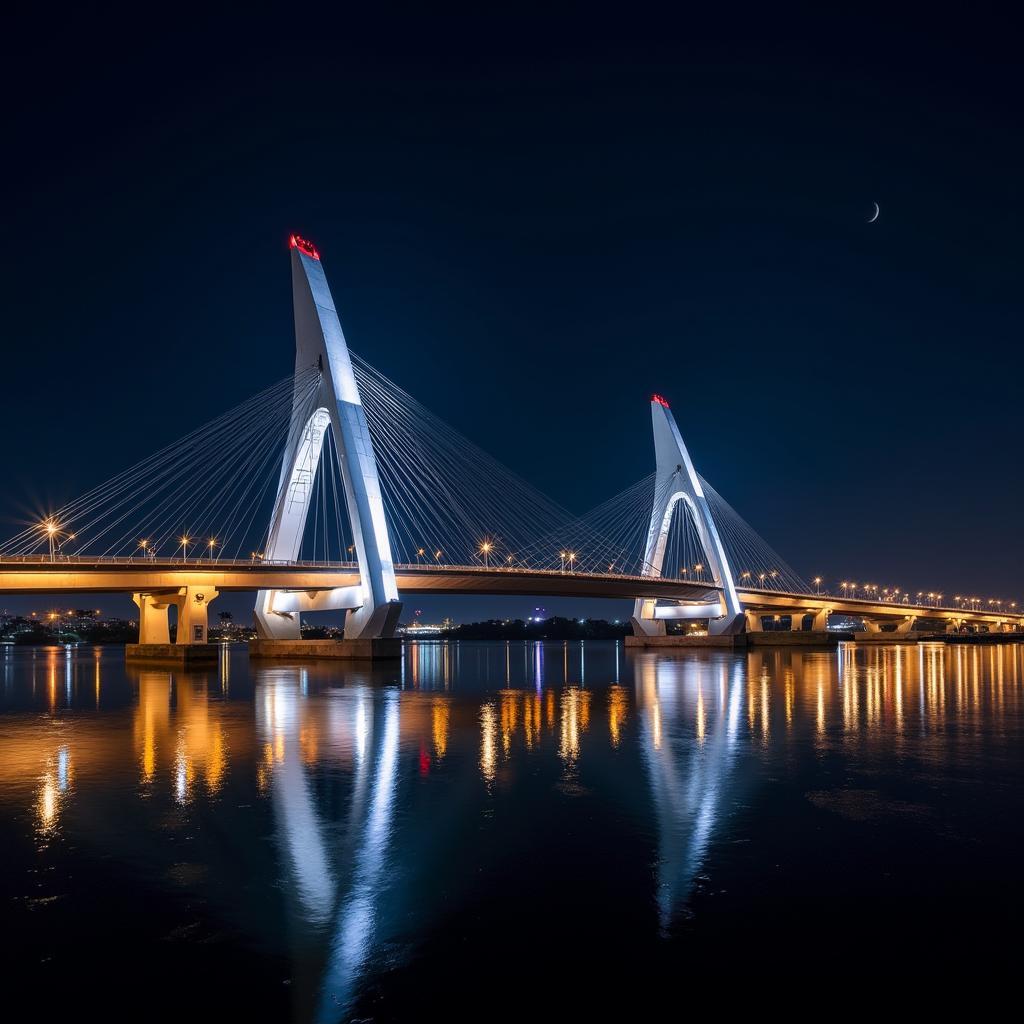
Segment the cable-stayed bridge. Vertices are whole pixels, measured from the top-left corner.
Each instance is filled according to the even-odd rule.
[[[0,546],[0,593],[130,592],[140,609],[140,644],[167,645],[171,608],[176,609],[178,646],[206,644],[208,607],[221,591],[256,590],[255,624],[266,648],[276,642],[294,653],[303,611],[345,610],[345,639],[365,651],[394,635],[404,594],[461,593],[628,598],[634,601],[633,631],[640,637],[663,637],[671,620],[707,620],[710,635],[762,631],[766,617],[787,618],[793,630],[824,630],[829,614],[849,614],[874,629],[912,630],[920,620],[944,622],[944,629],[1024,630],[1024,617],[1013,603],[843,583],[839,594],[825,594],[795,573],[696,470],[666,399],[651,396],[655,472],[583,516],[567,511],[449,426],[348,348],[316,247],[293,235],[291,253],[296,356],[294,373],[192,433],[21,529]]]

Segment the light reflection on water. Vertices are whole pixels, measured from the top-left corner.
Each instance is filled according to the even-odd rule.
[[[763,820],[758,807],[779,808],[826,845],[853,823],[942,819],[951,828],[949,806],[928,804],[943,787],[1007,771],[1022,736],[1022,646],[841,646],[837,651],[627,652],[615,644],[410,644],[400,666],[249,665],[244,651],[224,652],[214,670],[188,673],[124,665],[119,652],[87,648],[5,649],[0,653],[4,758],[0,764],[0,813],[6,826],[32,840],[18,863],[23,878],[45,857],[55,877],[88,877],[81,848],[106,860],[130,857],[137,874],[134,882],[154,902],[168,899],[165,845],[146,841],[168,830],[204,870],[193,878],[194,896],[204,891],[201,878],[219,877],[218,911],[231,920],[246,919],[245,948],[269,947],[291,965],[298,983],[287,993],[296,1019],[332,1020],[345,1007],[357,1007],[385,961],[392,972],[426,954],[454,914],[472,906],[477,876],[491,871],[512,845],[526,874],[542,863],[556,873],[589,828],[613,871],[587,876],[606,906],[621,903],[637,930],[634,942],[677,943],[681,929],[714,921],[709,880],[723,877],[742,893],[756,882],[742,873],[736,844],[777,841],[771,833],[787,821]],[[194,837],[224,829],[260,863],[244,885],[232,875],[237,855]],[[71,927],[57,902],[33,934]],[[568,938],[585,944],[587,924],[568,915],[558,921]],[[251,902],[268,903],[274,923],[252,921]],[[772,873],[756,859],[741,862],[765,886]],[[616,886],[615,877],[645,877],[646,883]],[[902,793],[913,782],[925,778],[925,792]]]

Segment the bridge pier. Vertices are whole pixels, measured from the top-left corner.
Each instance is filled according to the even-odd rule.
[[[249,657],[256,659],[272,659],[292,661],[313,660],[355,660],[359,661],[398,660],[402,657],[402,640],[398,636],[332,640],[255,639],[249,642]]]
[[[170,643],[169,634],[169,609],[172,604],[176,604],[176,595],[133,593],[132,599],[139,609],[139,645],[166,645]]]
[[[153,593],[132,593],[133,602],[139,607],[139,643],[126,645],[126,659],[169,661],[182,664],[215,660],[218,648],[208,644],[208,606],[218,595],[218,589],[208,586],[187,585],[172,591]],[[171,605],[177,608],[177,629],[176,642],[171,645],[169,637],[169,612]]]

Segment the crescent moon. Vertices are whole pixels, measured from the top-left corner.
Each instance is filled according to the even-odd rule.
[[[869,218],[868,223],[874,223],[878,219],[880,212],[880,208],[878,203],[874,202],[875,211],[873,215]]]

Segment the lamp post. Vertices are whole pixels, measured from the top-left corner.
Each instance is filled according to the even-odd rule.
[[[190,541],[190,537],[184,535],[180,538],[180,542],[183,554],[183,562],[187,562],[187,546]]]
[[[49,545],[49,555],[51,563],[55,560],[56,544],[56,539],[58,531],[57,525],[52,520],[48,520],[43,523],[43,528],[47,536]]]
[[[489,568],[489,555],[494,545],[489,541],[484,541],[480,547],[480,551],[483,556],[485,568]]]

